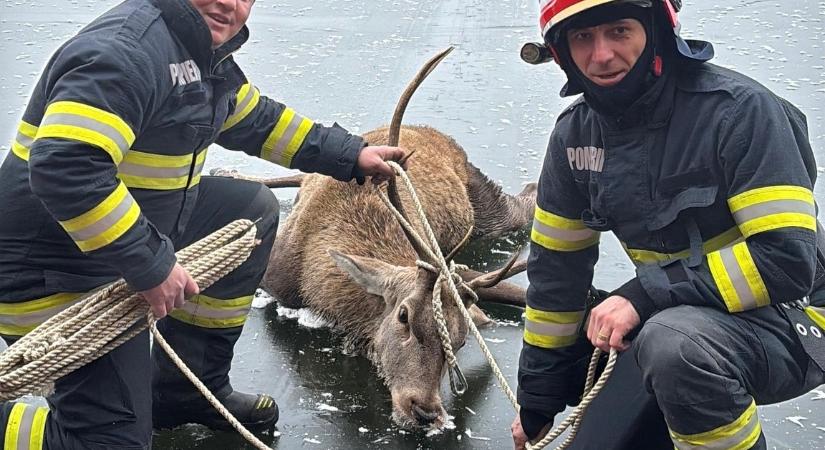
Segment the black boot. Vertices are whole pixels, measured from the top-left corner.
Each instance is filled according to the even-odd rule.
[[[183,404],[170,404],[160,401],[156,398],[153,407],[153,421],[155,429],[170,429],[186,423],[194,423],[201,424],[216,430],[231,430],[232,426],[216,409],[203,398]],[[264,430],[274,425],[279,417],[279,410],[277,405],[269,395],[263,394],[247,394],[236,391],[232,391],[228,396],[219,400],[240,423],[250,430]]]

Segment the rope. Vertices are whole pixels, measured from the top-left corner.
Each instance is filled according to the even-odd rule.
[[[269,448],[242,426],[193,374],[171,348],[156,328],[156,320],[143,298],[129,288],[122,279],[88,295],[84,299],[52,317],[16,342],[0,354],[0,401],[13,400],[29,393],[35,392],[64,376],[104,355],[149,327],[155,340],[216,409],[255,447],[263,450]],[[249,256],[257,243],[255,239],[256,227],[250,220],[237,220],[177,253],[178,262],[185,268],[201,288],[205,289],[243,263]]]
[[[457,266],[451,262],[449,266],[441,253],[438,241],[427,219],[420,201],[410,179],[404,170],[395,162],[387,161],[404,183],[411,198],[428,241],[424,241],[412,226],[392,204],[385,192],[378,190],[380,197],[412,238],[416,240],[420,247],[426,249],[427,255],[438,267],[433,266],[423,261],[417,261],[418,266],[439,273],[433,292],[433,310],[446,360],[450,368],[451,387],[454,383],[453,373],[461,374],[452,348],[443,314],[441,298],[442,281],[446,281],[453,298],[493,372],[502,390],[517,412],[519,407],[516,397],[466,308],[457,289],[457,284],[466,290],[472,291],[456,272]],[[611,375],[618,353],[612,348],[605,368],[597,381],[593,382],[601,353],[601,349],[595,349],[590,360],[583,398],[579,404],[566,419],[540,441],[534,445],[527,444],[527,450],[540,450],[558,438],[568,428],[572,426],[567,438],[556,450],[564,450],[571,444],[579,428],[582,416],[592,401],[598,394]]]

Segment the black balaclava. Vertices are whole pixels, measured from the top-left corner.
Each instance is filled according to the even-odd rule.
[[[562,24],[558,33],[553,39],[560,58],[561,66],[567,75],[569,88],[574,89],[578,86],[583,93],[588,104],[601,114],[612,116],[619,116],[624,112],[651,87],[659,74],[654,74],[652,69],[656,53],[655,46],[656,36],[652,9],[630,4],[606,4],[591,9],[571,18],[569,23]],[[568,30],[590,27],[627,18],[636,19],[643,25],[646,35],[646,44],[642,53],[632,68],[617,85],[606,87],[599,86],[588,79],[575,64],[571,57],[566,35]]]

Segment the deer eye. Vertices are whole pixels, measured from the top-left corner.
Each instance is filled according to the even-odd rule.
[[[408,323],[408,311],[406,307],[402,305],[399,309],[398,316],[398,321],[404,324]]]

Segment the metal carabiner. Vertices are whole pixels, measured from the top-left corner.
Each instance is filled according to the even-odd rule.
[[[459,396],[465,393],[468,387],[468,384],[465,377],[457,363],[449,370],[450,386],[451,390],[453,394]]]

